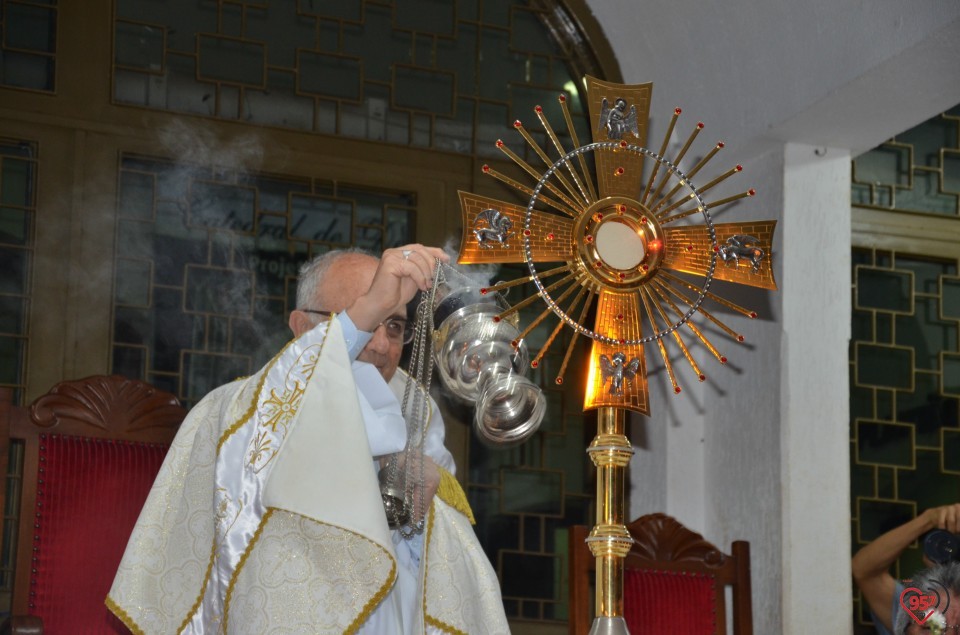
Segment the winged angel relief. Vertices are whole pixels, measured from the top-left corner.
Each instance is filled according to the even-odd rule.
[[[584,409],[616,407],[649,414],[645,348],[651,344],[658,352],[675,393],[681,391],[681,378],[672,365],[678,351],[696,379],[703,382],[707,376],[695,356],[706,352],[722,365],[728,359],[712,339],[726,336],[739,343],[745,338],[714,315],[715,306],[753,318],[758,315],[710,290],[715,279],[771,290],[776,288],[770,258],[776,221],[715,223],[714,218],[727,205],[755,195],[753,189],[738,190],[726,181],[742,172],[739,164],[700,180],[724,147],[722,141],[698,150],[696,142],[705,125],[696,122],[678,150],[666,153],[682,113],[678,107],[672,114],[658,152],[645,147],[652,84],[622,85],[587,77],[584,100],[591,112],[592,142],[581,144],[564,94],[558,97],[567,132],[557,134],[540,106],[535,107],[546,148],[518,121],[513,125],[526,142],[535,165],[498,140],[497,147],[531,179],[525,182],[485,165],[483,171],[517,191],[526,203],[518,204],[460,191],[464,230],[460,263],[525,263],[530,275],[489,287],[487,293],[526,283],[535,285],[534,293],[503,312],[501,319],[542,299],[547,307],[520,333],[521,340],[553,314],[558,320],[530,364],[537,368],[564,326],[574,332],[554,380],[561,383],[578,336],[592,339]],[[516,230],[517,238],[506,240]]]

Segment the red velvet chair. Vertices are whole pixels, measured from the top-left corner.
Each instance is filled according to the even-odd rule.
[[[730,555],[720,552],[716,547],[666,514],[651,514],[639,518],[626,526],[635,542],[624,562],[624,617],[632,635],[659,635],[669,633],[688,635],[727,635],[725,588],[728,584],[733,590],[733,635],[752,635],[749,542],[734,541]],[[596,562],[585,542],[590,529],[580,525],[570,528],[570,601],[569,614],[571,635],[586,635],[590,629],[595,601],[592,591]]]
[[[0,508],[19,510],[19,527],[5,527],[4,538],[16,544],[12,615],[16,616],[3,629],[22,627],[49,635],[83,633],[127,633],[125,627],[105,608],[104,601],[133,527],[168,448],[186,412],[173,395],[141,382],[117,376],[96,376],[60,383],[25,409],[12,405],[10,390],[0,390],[0,474],[6,476],[10,443],[22,444],[22,487],[0,487]],[[8,506],[5,496],[14,498]]]

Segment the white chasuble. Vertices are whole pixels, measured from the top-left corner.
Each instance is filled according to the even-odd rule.
[[[377,404],[365,384],[359,392],[337,320],[330,321],[293,341],[256,375],[217,389],[194,407],[178,432],[134,530],[106,604],[135,633],[261,634],[274,633],[508,633],[496,578],[460,505],[435,498],[424,542],[406,543],[387,527],[368,438],[393,450],[404,434],[398,405]],[[444,481],[460,493],[453,498],[465,501],[451,474],[444,474]],[[445,448],[435,461],[450,464]]]

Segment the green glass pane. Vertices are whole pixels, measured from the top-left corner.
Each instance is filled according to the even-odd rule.
[[[897,421],[903,423],[913,423],[916,427],[915,441],[918,446],[939,446],[939,436],[941,427],[957,427],[957,400],[940,394],[940,377],[934,374],[917,372],[915,376],[915,388],[911,391],[900,391],[896,392],[897,408]]]
[[[265,90],[246,89],[241,99],[239,91],[236,101],[240,110],[238,115],[250,122],[306,130],[311,130],[313,126],[313,99],[306,96],[298,96],[294,94],[295,77],[292,72],[270,70],[269,75],[269,88]]]
[[[301,51],[298,57],[298,90],[308,93],[358,101],[362,100],[362,88],[363,64],[360,59],[325,54],[308,51]]]
[[[558,53],[556,46],[550,39],[540,19],[535,12],[519,7],[512,7],[512,14],[511,47],[516,50],[551,55]]]
[[[956,396],[960,396],[960,354],[952,353],[946,353],[943,355],[942,382],[942,389],[944,394]]]
[[[148,307],[150,303],[151,267],[149,262],[140,260],[127,260],[117,258],[116,277],[114,292],[114,300],[116,304],[133,306]]]
[[[256,231],[258,247],[272,251],[277,250],[285,250],[287,239],[287,216],[264,215],[260,215],[258,219],[257,231]]]
[[[893,327],[894,321],[892,315],[888,313],[878,313],[876,315],[876,342],[892,344],[893,342]]]
[[[152,247],[148,253],[152,253],[154,257],[154,283],[160,285],[182,286],[184,282],[185,268],[188,264],[207,261],[209,243],[205,236],[193,232],[193,236],[183,237],[157,232],[152,235]],[[133,254],[142,257],[146,254]]]
[[[874,476],[876,468],[874,466],[860,465],[857,461],[857,456],[855,448],[855,443],[851,442],[850,447],[851,483],[851,515],[855,516],[857,512],[857,497],[876,497]]]
[[[7,21],[4,27],[4,45],[10,48],[31,51],[51,53],[55,52],[56,44],[56,13],[55,9],[5,1],[3,18]]]
[[[23,246],[27,246],[30,242],[32,237],[32,224],[33,212],[23,209],[0,207],[0,243]]]
[[[904,315],[896,317],[896,344],[911,347],[915,350],[915,362],[918,368],[937,370],[939,366],[939,354],[941,350],[957,350],[957,322],[943,322],[938,319],[939,312],[936,298],[919,298],[916,304],[916,310],[913,316]]]
[[[125,66],[150,71],[158,71],[162,68],[164,51],[164,27],[116,21],[115,38],[115,63],[120,66]]]
[[[120,176],[118,211],[121,217],[145,220],[152,219],[154,212],[155,188],[154,175],[135,172],[123,171]]]
[[[909,182],[910,158],[909,148],[890,145],[882,145],[859,156],[854,160],[853,169],[853,178],[855,182],[877,185],[881,184],[906,186]]]
[[[241,232],[253,232],[256,208],[256,192],[251,188],[221,183],[202,181],[191,182],[189,214],[190,224],[215,229],[228,229]]]
[[[230,322],[228,318],[212,316],[206,320],[206,336],[203,349],[213,352],[223,353],[229,352]]]
[[[557,99],[557,91],[553,89],[534,88],[521,85],[512,85],[510,92],[513,101],[512,105],[511,116],[524,122],[530,120],[536,122],[535,107],[540,106],[543,110],[543,114],[549,121],[560,122],[564,121],[561,107]],[[536,131],[531,130],[531,135]]]
[[[0,248],[0,272],[4,272],[0,277],[0,293],[23,295],[27,295],[27,283],[29,272],[29,251],[13,248]]]
[[[906,389],[910,388],[912,384],[913,368],[912,351],[881,346],[858,343],[856,348],[857,384]]]
[[[476,20],[479,18],[478,7],[478,0],[456,0],[458,18],[462,20]]]
[[[384,248],[391,248],[396,247],[413,242],[415,234],[415,213],[413,210],[388,207],[385,212],[386,234]]]
[[[33,177],[34,162],[11,158],[5,158],[0,165],[0,204],[24,207],[32,207],[34,203]]]
[[[506,99],[511,82],[524,82],[524,56],[510,50],[509,45],[509,33],[498,29],[483,28],[480,35],[479,80],[478,94],[495,99]]]
[[[500,449],[489,448],[481,443],[474,441],[469,444],[469,452],[470,478],[471,482],[477,485],[500,485],[500,468],[507,468],[519,464],[521,451],[519,447]],[[451,411],[455,418],[461,421],[472,421],[473,411],[470,405],[455,401],[451,401],[448,405],[453,407]]]
[[[383,248],[382,244],[383,238],[383,231],[380,227],[359,226],[355,228],[354,237],[354,241],[355,245],[363,249],[376,253],[381,252]]]
[[[353,205],[351,201],[322,197],[310,197],[302,195],[291,195],[291,222],[290,235],[294,237],[347,245],[352,244]]]
[[[550,419],[561,421],[566,420],[566,434],[544,435],[544,468],[564,471],[566,475],[567,494],[595,494],[586,484],[595,469],[584,451],[586,444],[583,434],[582,415],[561,417],[561,411],[556,410],[547,412],[543,425]],[[560,428],[562,424],[558,423],[555,427]],[[568,504],[568,516],[571,511]]]
[[[26,346],[26,341],[22,338],[10,336],[0,336],[0,371],[0,384],[14,385],[23,383],[22,379],[23,356]]]
[[[941,455],[940,451],[916,450],[916,461],[917,465],[915,470],[902,469],[898,471],[898,488],[901,497],[910,500],[915,500],[919,510],[937,506],[955,503],[957,499],[957,493],[960,489],[960,475],[949,474],[941,471]]]
[[[36,158],[37,153],[35,144],[30,142],[20,141],[6,141],[0,140],[0,155],[5,156],[25,158]]]
[[[878,206],[888,208],[894,206],[894,193],[895,189],[891,186],[885,186],[879,185],[875,187],[874,194],[874,199],[873,203]]]
[[[383,215],[383,208],[379,201],[373,200],[362,200],[356,200],[356,223],[361,224],[381,225],[384,221]]]
[[[411,52],[413,43],[411,32],[394,30],[392,12],[390,7],[368,4],[364,8],[364,22],[363,26],[346,25],[342,26],[342,48],[341,53],[363,59],[366,75],[365,79],[390,83],[392,66],[396,63],[412,63]],[[375,42],[377,46],[371,46],[370,42]]]
[[[286,249],[269,248],[261,240],[257,249],[249,256],[250,268],[255,274],[256,280],[256,293],[261,295],[278,296],[283,296],[285,292],[285,287],[288,282],[296,279],[298,268],[303,259],[302,255],[292,254]]]
[[[943,184],[942,188],[945,192],[960,193],[960,152],[956,151],[944,150],[942,166],[943,174]]]
[[[152,337],[153,327],[153,321],[149,309],[125,307],[115,307],[114,314],[114,342],[122,344],[137,344],[144,345],[148,343]]]
[[[452,36],[454,32],[455,4],[447,0],[395,0],[395,24],[396,28],[414,30],[420,33],[427,33],[442,36]]]
[[[291,180],[272,179],[265,177],[256,177],[252,184],[257,188],[259,209],[264,212],[288,213],[288,197],[291,192],[301,192],[310,190],[309,182],[302,182]]]
[[[472,153],[473,143],[472,137],[475,106],[475,101],[461,98],[458,102],[455,115],[452,119],[440,118],[436,119],[436,129],[434,143],[436,148],[449,150],[468,154]]]
[[[956,263],[949,261],[928,260],[906,257],[898,254],[896,260],[896,268],[913,272],[915,292],[937,294],[939,289],[940,275],[951,275],[956,273]]]
[[[27,302],[25,298],[13,296],[0,295],[0,333],[25,335],[26,321]]]
[[[877,467],[877,496],[883,498],[896,498],[895,494],[896,490],[896,475],[897,469],[890,467]]]
[[[144,379],[146,372],[146,349],[142,347],[114,345],[113,351],[111,372],[126,377],[136,379]]]
[[[120,220],[117,224],[117,256],[148,257],[153,253],[153,243],[150,226],[141,222]]]
[[[184,356],[183,376],[186,387],[186,399],[197,400],[215,388],[234,380],[239,377],[247,376],[250,372],[250,359],[245,356],[218,355],[186,352]]]
[[[253,15],[260,15],[264,12],[258,10],[254,7],[250,7],[248,11],[244,11],[241,6],[224,3],[220,7],[220,21],[218,31],[220,34],[233,37],[240,37],[244,35],[243,30],[243,21],[246,13]]]
[[[950,471],[960,473],[960,430],[943,430],[943,468]]]
[[[853,183],[851,189],[851,203],[854,205],[872,205],[871,192],[869,186]]]
[[[317,46],[318,50],[335,52],[339,49],[340,29],[337,24],[327,21],[323,21],[318,30],[318,44]]]
[[[457,27],[456,37],[451,39],[441,38],[434,40],[436,63],[437,68],[451,71],[456,74],[458,89],[461,94],[474,94],[477,78],[477,61],[476,57],[477,35],[478,28],[476,24],[460,22]]]
[[[507,127],[509,118],[508,109],[505,104],[495,104],[480,102],[478,106],[477,152],[482,155],[497,157],[502,157],[502,153],[496,146],[496,142],[503,137],[510,138]]]
[[[873,389],[869,388],[856,386],[851,383],[850,394],[850,419],[853,421],[859,418],[871,418],[874,416]]]
[[[880,464],[891,466],[913,467],[913,439],[910,426],[870,421],[857,421],[856,430],[858,450],[858,462],[866,464]]]
[[[894,403],[895,392],[891,390],[876,389],[876,417],[881,420],[892,421],[896,418],[895,414]]]
[[[252,310],[253,277],[246,272],[190,265],[186,267],[185,306],[186,311],[237,317],[249,316]]]
[[[957,122],[941,117],[936,117],[922,123],[915,127],[896,136],[896,142],[912,145],[915,164],[931,167],[939,167],[940,159],[940,149],[944,147],[955,147],[958,138],[957,129]]]
[[[196,75],[197,62],[195,57],[187,55],[167,54],[166,65],[168,76],[172,78],[159,92],[156,106],[168,110],[199,114],[208,116],[214,114],[216,88],[214,84],[198,81]],[[165,96],[161,90],[166,90]]]
[[[941,215],[954,216],[958,215],[958,196],[953,194],[945,194],[940,192],[940,179],[937,173],[924,170],[914,170],[913,179],[913,188],[898,190],[897,194],[896,209],[911,210]]]
[[[335,2],[325,2],[321,0],[297,0],[297,11],[304,14],[327,18],[341,19],[355,21],[360,21],[362,17],[362,8],[363,4],[361,0],[338,0]]]
[[[510,8],[513,2],[494,2],[486,1],[481,3],[482,9],[481,15],[483,22],[504,27],[509,26],[510,16]]]
[[[0,83],[7,86],[47,91],[53,90],[54,80],[54,59],[46,56],[6,50],[0,57]]]
[[[456,101],[455,96],[456,84],[454,74],[406,66],[396,65],[394,79],[394,105],[399,108],[421,111],[449,117],[454,115]]]
[[[872,541],[885,532],[914,518],[915,513],[913,505],[891,501],[863,499],[856,500],[857,512],[860,522],[860,528],[858,542],[864,544]]]
[[[562,514],[563,474],[538,470],[503,469],[502,474],[504,492],[503,509],[505,513],[520,513],[550,515],[556,516]]]
[[[852,331],[851,336],[854,341],[871,341],[874,339],[872,314],[870,312],[854,309],[852,312]]]
[[[861,309],[877,309],[887,311],[908,312],[912,311],[912,300],[911,277],[908,273],[888,270],[863,267],[856,267],[856,306]]]
[[[252,42],[235,40],[207,35],[198,35],[199,61],[198,66],[200,79],[231,82],[255,86],[263,86],[265,79],[265,51],[263,45]]]
[[[942,289],[942,293],[941,298],[942,302],[941,306],[942,316],[946,318],[960,319],[960,280],[954,279],[943,278],[941,283]]]
[[[558,599],[559,595],[560,580],[556,573],[558,569],[558,557],[551,554],[546,555],[513,553],[507,552],[501,554],[502,561],[501,582],[503,595],[507,597],[515,597],[549,599]]]

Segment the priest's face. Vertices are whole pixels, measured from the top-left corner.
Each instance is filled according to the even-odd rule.
[[[379,259],[361,254],[346,254],[333,262],[325,274],[317,292],[316,305],[328,311],[341,312],[350,306],[365,292],[369,289],[379,264]],[[395,373],[401,357],[403,345],[402,341],[389,338],[385,327],[381,325],[374,330],[373,336],[358,357],[358,360],[374,364],[387,382]],[[391,316],[401,320],[406,320],[406,306],[402,304],[394,308]]]

